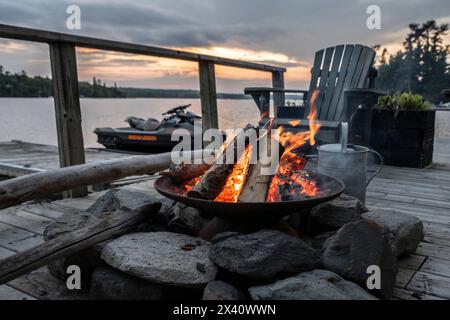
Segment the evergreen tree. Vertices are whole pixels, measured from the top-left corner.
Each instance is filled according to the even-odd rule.
[[[448,25],[444,24],[438,26],[434,20],[423,23],[422,25],[414,24],[409,25],[410,30],[403,44],[404,49],[386,58],[388,50],[384,49],[378,62],[379,66],[379,76],[377,80],[377,86],[392,93],[402,91],[410,91],[422,95],[428,100],[434,102],[438,102],[440,98],[440,94],[443,89],[450,87],[450,66],[447,61],[447,57],[450,53],[450,46],[444,43],[444,40],[447,35]]]

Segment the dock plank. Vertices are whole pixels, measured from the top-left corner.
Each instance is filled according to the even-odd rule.
[[[435,296],[446,299],[450,299],[450,278],[433,274],[422,272],[417,272],[409,283],[406,289],[416,292],[425,294]]]
[[[13,288],[8,285],[0,285],[0,300],[37,300],[37,299],[23,292]]]

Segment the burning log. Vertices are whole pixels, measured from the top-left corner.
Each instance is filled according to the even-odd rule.
[[[238,154],[238,141],[244,141],[246,131],[254,127],[248,125],[242,130],[241,130],[225,148],[222,154],[223,163],[219,163],[216,161],[205,173],[197,183],[187,194],[190,197],[211,200],[215,199],[219,194],[227,182],[227,178],[230,174],[235,166],[236,160],[241,158],[242,154]],[[227,161],[227,154],[231,153],[234,155],[233,161]],[[232,148],[232,150],[228,149]]]
[[[169,168],[169,171],[160,173],[164,175],[171,177],[175,182],[181,182],[188,181],[201,176],[212,166],[206,163],[198,164],[185,164],[187,163],[176,164],[172,163]]]

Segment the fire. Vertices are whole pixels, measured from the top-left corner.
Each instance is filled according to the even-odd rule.
[[[274,202],[294,200],[304,197],[316,197],[320,191],[315,180],[309,174],[305,169],[307,162],[306,156],[295,154],[296,149],[305,144],[316,145],[315,136],[320,128],[320,124],[317,120],[318,113],[315,107],[315,102],[318,96],[318,91],[313,91],[311,98],[310,111],[307,117],[309,125],[309,129],[295,134],[291,132],[285,132],[283,126],[279,128],[276,135],[271,137],[285,148],[278,165],[276,173],[270,183],[266,199],[267,202]],[[252,148],[254,147],[248,145],[228,176],[224,185],[221,191],[214,201],[219,202],[237,202],[246,182],[247,177],[249,173]],[[197,184],[201,177],[199,177],[189,181],[184,184],[184,189],[188,192]],[[227,142],[222,147],[221,152],[224,152],[225,148],[231,142]],[[300,121],[292,121],[291,125],[296,126]]]
[[[285,157],[281,159],[277,173],[273,178],[269,187],[267,198],[267,202],[277,202],[281,201],[294,200],[299,198],[303,195],[304,196],[314,197],[318,194],[319,190],[315,182],[304,169],[307,162],[306,158],[302,156],[298,156],[294,157]]]
[[[219,194],[214,201],[223,202],[237,202],[240,194],[244,186],[250,167],[250,163],[252,147],[248,146],[238,161],[234,166],[232,171],[227,178],[224,186]]]
[[[315,102],[318,96],[318,91],[314,91],[311,97],[310,112],[307,117],[309,121],[309,130],[297,133],[287,132],[281,127],[278,130],[278,137],[274,137],[286,148],[281,157],[278,165],[277,172],[273,178],[269,187],[267,198],[268,202],[284,201],[287,193],[288,198],[296,199],[301,195],[312,197],[316,196],[319,191],[315,182],[304,169],[306,165],[307,161],[305,157],[297,155],[293,151],[308,142],[311,145],[316,145],[315,136],[320,128],[320,125],[317,120],[317,111],[315,107]]]
[[[184,189],[186,193],[190,191],[200,180],[202,176],[198,176],[200,177],[197,177],[185,182],[183,185],[183,189]]]

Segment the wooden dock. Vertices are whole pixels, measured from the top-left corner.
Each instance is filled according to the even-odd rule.
[[[450,299],[450,140],[437,140],[435,144],[434,159],[435,163],[427,169],[418,169],[391,167],[385,167],[377,178],[371,183],[367,193],[367,204],[369,209],[386,208],[396,210],[419,217],[424,222],[426,236],[415,255],[399,260],[399,271],[394,298],[410,300],[423,299]],[[45,201],[28,203],[0,211],[0,259],[35,246],[43,241],[43,232],[46,226],[64,213],[83,210],[90,206],[103,192],[95,192],[86,197],[77,199],[68,199],[51,202]],[[85,295],[70,292],[65,288],[65,284],[50,275],[45,267],[0,286],[0,299],[87,299]],[[5,163],[18,168],[14,174],[18,174],[20,168],[42,170],[59,167],[58,148],[19,142],[0,143],[0,161],[4,166],[2,173],[7,172]],[[86,150],[87,161],[103,160],[126,156],[125,154],[93,150]],[[125,187],[151,193],[155,191],[153,187],[154,178],[150,177],[143,181],[133,181]]]

